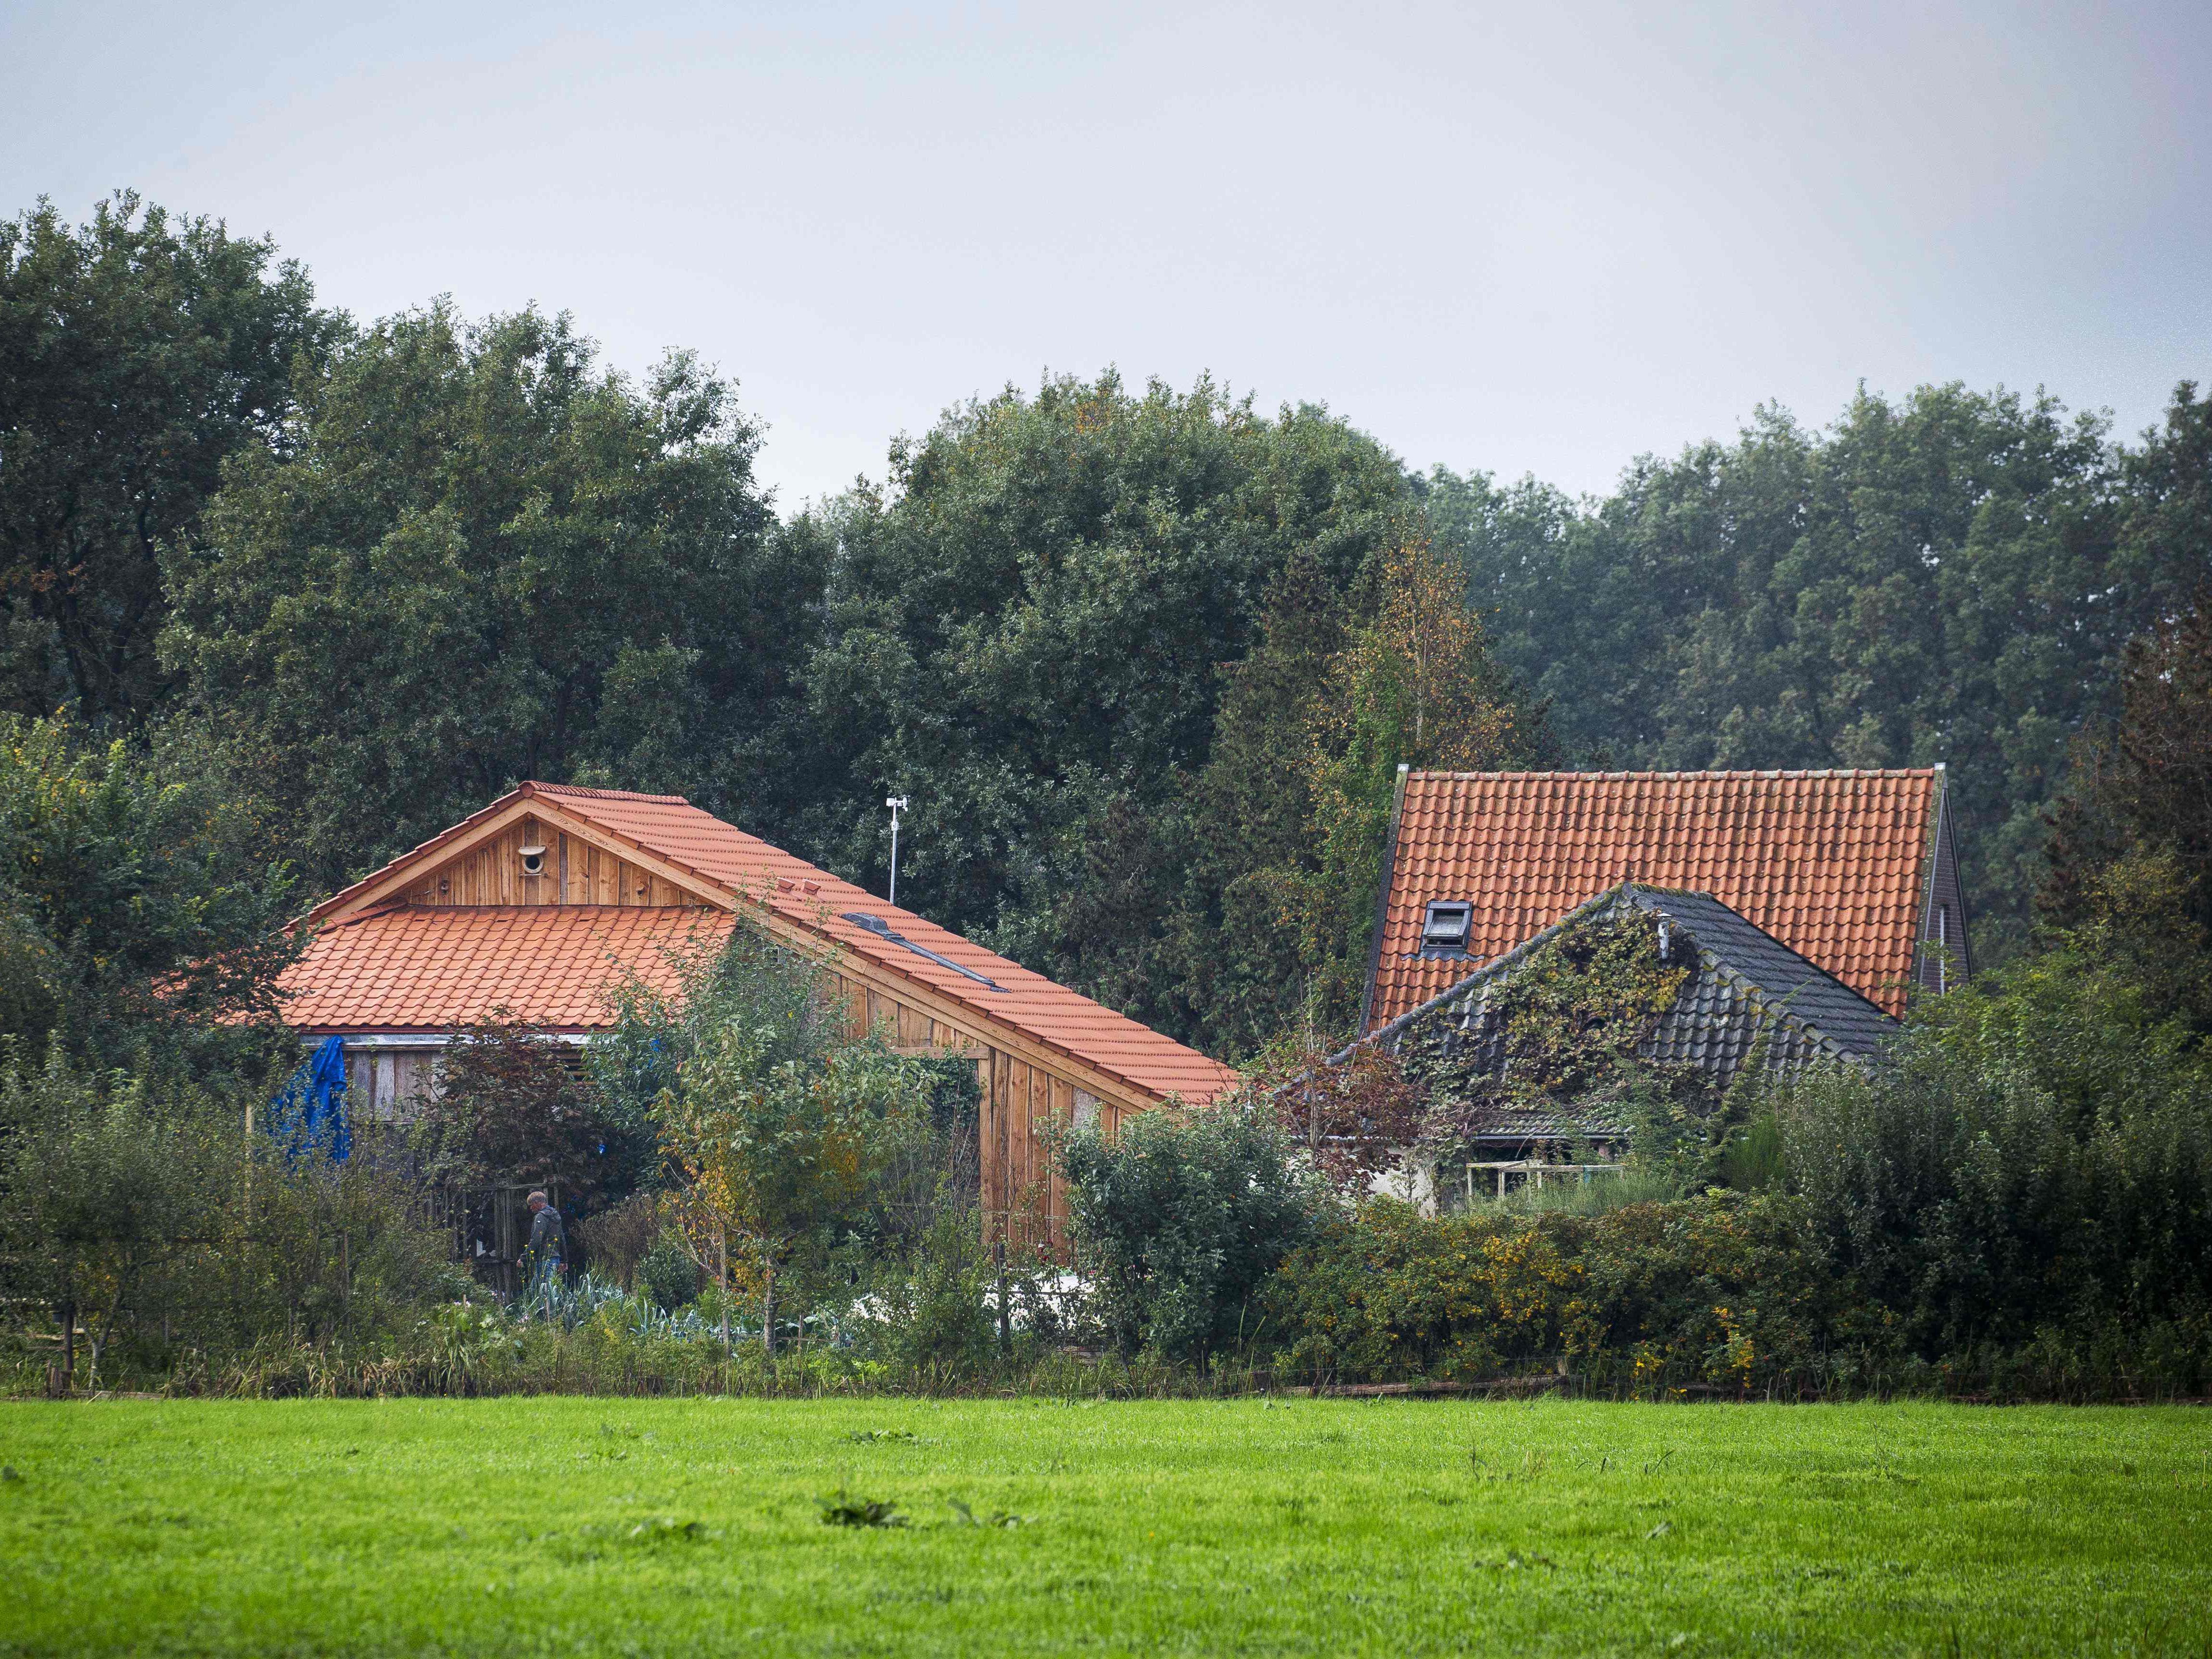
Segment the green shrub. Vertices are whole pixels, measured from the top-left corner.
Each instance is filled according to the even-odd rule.
[[[1631,1205],[1669,1202],[1682,1196],[1681,1183],[1672,1172],[1633,1158],[1615,1174],[1593,1173],[1588,1179],[1555,1178],[1539,1184],[1532,1181],[1512,1191],[1503,1200],[1476,1198],[1476,1206],[1518,1215],[1554,1211],[1583,1215],[1601,1214]]]
[[[1068,1133],[1058,1152],[1068,1186],[1068,1212],[1079,1259],[1091,1277],[1097,1313],[1125,1358],[1146,1343],[1176,1360],[1206,1369],[1212,1356],[1256,1334],[1260,1289],[1312,1226],[1316,1200],[1310,1179],[1294,1165],[1292,1146],[1272,1115],[1228,1105],[1201,1112],[1170,1108],[1128,1118],[1111,1139],[1094,1127]]]
[[[1820,1386],[1830,1372],[1824,1356],[1841,1334],[1846,1291],[1805,1242],[1802,1214],[1794,1200],[1717,1191],[1674,1203],[1634,1203],[1593,1215],[1492,1206],[1443,1218],[1424,1218],[1409,1206],[1382,1200],[1333,1224],[1288,1261],[1267,1296],[1268,1318],[1289,1367],[1316,1380],[1382,1380],[1414,1375],[1486,1381],[1525,1367],[1565,1363],[1589,1382],[1626,1393],[1694,1385],[1750,1392]]]
[[[945,1206],[906,1259],[893,1262],[879,1273],[856,1328],[867,1352],[900,1378],[921,1386],[941,1386],[983,1375],[995,1367],[997,1311],[993,1304],[994,1267],[983,1243],[981,1212]]]
[[[661,1232],[637,1264],[636,1279],[638,1290],[660,1309],[673,1310],[692,1303],[699,1295],[699,1269],[673,1228]]]
[[[1813,1075],[1786,1095],[1782,1115],[1790,1182],[1803,1197],[1813,1238],[1921,1358],[1990,1368],[1995,1355],[2075,1334],[2081,1352],[2110,1344],[2110,1329],[2199,1329],[2212,1310],[2212,1090],[2201,1054],[2181,1031],[2144,1015],[2124,981],[2062,951],[1983,988],[1953,996],[1917,1025],[1881,1072]]]
[[[76,1069],[57,1041],[41,1068],[12,1063],[0,1077],[0,1297],[43,1310],[65,1364],[82,1330],[95,1382],[181,1364],[187,1355],[241,1354],[273,1346],[375,1343],[405,1328],[424,1302],[454,1291],[447,1242],[419,1224],[409,1190],[365,1158],[338,1166],[311,1156],[295,1161],[267,1135],[245,1133],[243,1101],[172,1081]]]

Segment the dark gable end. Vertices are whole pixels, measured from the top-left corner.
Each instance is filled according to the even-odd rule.
[[[1364,990],[1358,1030],[1364,1033],[1370,1026],[1396,867],[1401,824],[1410,767],[1401,763],[1397,768],[1391,811],[1381,863],[1370,963]]]
[[[1942,994],[1964,982],[1972,973],[1967,914],[1960,873],[1952,794],[1944,767],[1937,766],[1936,808],[1929,850],[1918,953],[1914,972],[1916,988],[1927,994]]]

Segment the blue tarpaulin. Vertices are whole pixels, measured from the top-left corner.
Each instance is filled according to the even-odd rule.
[[[267,1121],[268,1132],[295,1156],[319,1154],[337,1164],[349,1157],[350,1139],[344,1111],[345,1072],[343,1038],[333,1036],[319,1046],[270,1102]]]

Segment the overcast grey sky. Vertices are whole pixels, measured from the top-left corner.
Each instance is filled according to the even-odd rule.
[[[886,441],[969,395],[1107,365],[1186,386],[1202,370],[1261,401],[1323,401],[1407,458],[1601,490],[1634,454],[1730,433],[1765,399],[1825,423],[1861,381],[1894,394],[1930,380],[2050,389],[2075,408],[2110,407],[2124,433],[2151,422],[2177,379],[2212,377],[2212,3],[2002,4],[1992,0],[1683,4],[904,6],[871,3],[319,7],[13,0],[0,9],[0,211],[50,195],[76,218],[117,185],[276,240],[311,267],[323,297],[367,319],[448,291],[467,312],[567,307],[626,369],[690,344],[734,377],[768,432],[761,467],[785,508],[883,469]]]

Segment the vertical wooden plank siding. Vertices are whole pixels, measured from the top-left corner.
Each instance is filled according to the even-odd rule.
[[[411,1103],[429,1095],[434,1090],[441,1054],[437,1050],[418,1050],[402,1054],[398,1073],[398,1091],[394,1102],[395,1110],[404,1112]]]
[[[1050,1150],[1048,1130],[1050,1109],[1050,1077],[1043,1069],[1032,1066],[1030,1072],[1030,1091],[1024,1126],[1028,1146],[1028,1192],[1025,1195],[1025,1206],[1030,1211],[1038,1243],[1049,1243],[1051,1234],[1049,1214]]]
[[[1024,1245],[1035,1243],[1030,1212],[1034,1189],[1034,1148],[1032,1143],[1030,1103],[1032,1085],[1032,1067],[1018,1060],[1011,1066],[1008,1085],[1010,1206],[1012,1212],[1013,1237]]]
[[[696,906],[704,902],[667,880],[578,837],[555,830],[544,821],[526,816],[470,852],[422,877],[405,895],[412,904],[526,906],[586,904],[647,907]],[[534,877],[523,872],[520,849],[526,844],[547,848],[542,872]]]
[[[1066,1213],[1065,1182],[1056,1169],[1048,1170],[1047,1222],[1052,1237],[1055,1242],[1063,1236]],[[1073,1085],[1055,1076],[1050,1079],[1049,1115],[1054,1126],[1066,1126],[1073,1122]]]
[[[994,1154],[1000,1164],[1000,1205],[1011,1230],[1016,1224],[1023,1176],[1020,1168],[1020,1132],[1014,1097],[1014,1060],[1002,1052],[994,1051],[993,1090],[997,1112],[998,1133],[994,1145]],[[1010,1230],[1008,1236],[1010,1243],[1017,1235]]]
[[[348,1051],[345,1060],[347,1110],[356,1125],[387,1124],[411,1120],[416,1114],[416,1103],[434,1091],[441,1052],[436,1049],[380,1049],[362,1048]]]
[[[1041,1068],[1031,1067],[1027,1127],[1029,1144],[1029,1192],[1026,1197],[1037,1244],[1050,1243],[1049,1194],[1051,1160],[1048,1127],[1051,1096],[1049,1074]]]
[[[1074,1085],[1043,1068],[995,1054],[986,1104],[984,1201],[994,1235],[1001,1231],[1015,1245],[1056,1249],[1062,1243],[1066,1212],[1066,1186],[1054,1168],[1052,1152],[1053,1126],[1072,1121],[1076,1092]]]

